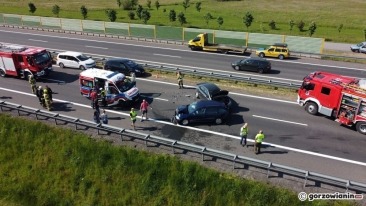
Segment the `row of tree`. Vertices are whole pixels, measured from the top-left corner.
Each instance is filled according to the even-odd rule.
[[[123,9],[129,9],[128,16],[130,20],[134,20],[136,15],[140,21],[141,19],[145,25],[151,17],[149,10],[151,7],[151,1],[149,0],[147,1],[147,5],[148,9],[142,7],[142,5],[138,4],[138,0],[117,0],[118,7],[123,7]],[[184,13],[180,12],[177,16],[177,12],[174,10],[170,10],[169,15],[169,21],[174,22],[178,19],[180,25],[186,24],[187,20]],[[254,20],[253,15],[248,11],[243,18],[243,22],[248,31]],[[305,24],[302,20],[296,23],[292,19],[289,22],[289,28],[291,32],[295,24],[301,33],[305,31]],[[117,14],[116,10],[112,9],[106,9],[105,13],[107,17],[111,22],[115,22],[117,18]],[[307,30],[309,32],[309,36],[311,36],[316,32],[317,26],[315,22],[311,22]],[[88,10],[84,5],[80,7],[80,12],[83,18],[86,19],[88,14]],[[207,26],[211,20],[215,19],[210,13],[206,13],[203,17]],[[58,17],[59,16],[60,8],[57,4],[52,7],[52,13]],[[32,3],[28,3],[29,10],[32,14],[37,10],[36,6]],[[273,30],[277,29],[275,20],[271,20],[267,25]],[[225,20],[220,16],[216,18],[217,23],[220,29]],[[185,11],[190,5],[190,0],[184,0],[182,4]],[[196,2],[196,9],[199,13],[201,10],[201,2]],[[155,6],[158,11],[160,5],[159,0],[155,1]],[[338,31],[341,32],[343,25],[342,23],[338,28]],[[264,28],[261,22],[261,28],[264,32]]]

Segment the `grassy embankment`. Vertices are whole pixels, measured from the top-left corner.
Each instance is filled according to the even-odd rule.
[[[322,201],[308,202],[301,202],[297,199],[297,195],[287,190],[244,179],[239,178],[202,167],[196,163],[185,162],[168,155],[160,155],[152,154],[125,147],[114,146],[104,141],[97,141],[81,133],[51,126],[42,123],[0,114],[0,163],[0,205],[165,205],[264,205],[278,206],[289,205],[336,205],[340,206],[355,205],[355,203],[345,201],[341,202]]]
[[[173,22],[169,22],[169,11],[173,9],[178,13],[184,12],[188,23],[182,26],[189,27],[219,29],[216,17],[223,16],[224,22],[220,29],[224,30],[243,31],[247,31],[242,19],[246,12],[251,12],[255,20],[249,28],[249,32],[309,36],[307,30],[312,21],[316,22],[317,28],[313,37],[319,37],[324,38],[329,41],[356,43],[364,40],[364,32],[366,21],[361,14],[366,10],[366,5],[363,1],[335,0],[326,0],[320,1],[316,0],[298,1],[289,2],[286,0],[266,1],[268,0],[245,1],[235,1],[219,2],[215,0],[202,0],[201,9],[199,13],[194,6],[197,1],[191,1],[191,5],[185,12],[182,4],[183,0],[159,0],[161,6],[158,11],[155,6],[155,1],[152,0],[150,12],[152,17],[147,24],[151,24],[173,26],[180,26],[179,21]],[[78,19],[82,18],[79,10],[82,4],[89,9],[88,20],[95,20],[108,21],[104,11],[107,8],[117,9],[117,22],[143,23],[136,16],[136,20],[130,20],[128,17],[128,12],[117,8],[116,1],[93,0],[87,1],[75,1],[61,0],[54,2],[47,0],[33,0],[32,2],[36,5],[37,9],[34,15],[43,16],[54,16],[52,13],[52,6],[56,4],[60,5],[61,11],[58,17]],[[0,4],[0,12],[29,15],[28,6],[29,0],[23,0],[15,1],[7,0],[3,0]],[[305,24],[305,31],[301,32],[295,25],[292,31],[290,31],[289,23],[290,19],[298,23],[301,19]],[[206,13],[211,13],[214,18],[207,25],[203,17]],[[268,24],[273,19],[276,23],[276,30],[271,30]],[[145,9],[147,0],[140,0],[139,2]],[[343,29],[339,33],[337,27],[343,23]]]

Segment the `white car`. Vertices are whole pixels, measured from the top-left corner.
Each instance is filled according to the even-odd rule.
[[[354,52],[359,52],[366,53],[366,42],[362,42],[356,45],[352,45],[351,47],[351,51]]]
[[[68,52],[63,52],[58,54],[57,57],[57,65],[58,65],[62,68],[66,67],[73,68],[79,68],[82,70],[83,70],[95,67],[96,65],[95,61],[89,57],[88,57],[83,54],[79,52],[75,52],[67,51]]]

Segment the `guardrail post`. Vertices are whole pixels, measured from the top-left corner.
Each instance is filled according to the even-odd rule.
[[[307,179],[309,175],[309,171],[306,171],[305,176],[304,186],[302,187],[306,187]]]
[[[120,136],[122,143],[123,141],[123,134],[122,133],[126,130],[124,129],[123,128],[120,132]]]
[[[267,178],[269,178],[269,174],[271,166],[272,166],[272,162],[270,162],[267,167]]]
[[[239,155],[235,155],[235,157],[233,159],[233,168],[235,171],[235,166],[236,160],[238,156]]]
[[[172,151],[174,155],[175,153],[175,149],[174,145],[178,142],[176,141],[175,140],[172,144]]]
[[[147,139],[151,136],[148,134],[149,135],[145,136],[144,140],[145,138],[145,145],[148,146],[147,143]]]
[[[55,116],[54,114],[55,125],[59,125],[57,123],[57,118],[55,118],[59,116],[59,114],[58,112]]]
[[[79,119],[77,119],[74,121],[75,125],[75,129],[78,130],[78,126],[77,128]]]
[[[100,135],[100,129],[98,128],[100,128],[102,124],[100,123],[96,125],[97,127],[97,134]]]
[[[348,190],[348,189],[350,185],[350,180],[347,180],[346,187],[346,191],[345,191],[347,194]]]
[[[206,147],[204,147],[201,152],[202,152],[202,161],[204,161],[204,153],[206,149]]]

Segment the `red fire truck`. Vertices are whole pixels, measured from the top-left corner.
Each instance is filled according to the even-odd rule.
[[[28,76],[32,74],[35,78],[43,76],[47,76],[52,69],[52,58],[50,53],[43,48],[34,47],[18,46],[20,45],[2,44],[0,42],[0,76],[4,77],[7,76],[14,76],[26,79],[28,79]]]
[[[305,77],[301,86],[298,92],[298,102],[301,106],[305,106],[305,110],[310,114],[315,115],[318,113],[335,118],[335,121],[348,126],[355,126],[357,131],[362,134],[366,134],[366,79],[360,79],[324,72],[313,72]]]

